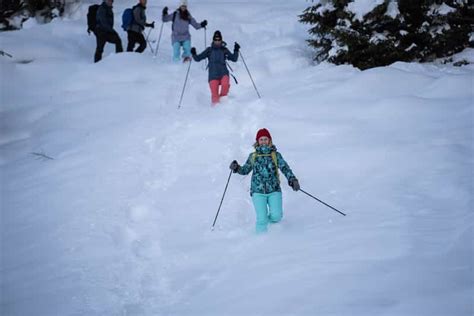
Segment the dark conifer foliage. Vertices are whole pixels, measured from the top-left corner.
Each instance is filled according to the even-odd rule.
[[[318,61],[327,61],[337,64],[351,64],[361,69],[387,65],[397,61],[431,61],[437,58],[449,56],[461,51],[465,48],[474,46],[474,2],[466,0],[386,0],[381,4],[376,6],[361,19],[350,11],[349,4],[354,1],[344,0],[322,0],[304,10],[299,17],[301,22],[310,25],[309,33],[311,37],[308,41],[309,45],[315,49],[314,59]]]
[[[21,28],[24,21],[34,16],[40,23],[46,23],[58,16],[62,16],[65,12],[67,6],[73,3],[78,3],[80,0],[0,0],[0,30],[13,30]]]

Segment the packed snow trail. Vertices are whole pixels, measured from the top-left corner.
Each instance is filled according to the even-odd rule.
[[[29,23],[23,31],[0,33],[1,48],[13,54],[13,60],[1,58],[1,98],[0,137],[2,189],[1,228],[1,315],[439,315],[471,315],[474,310],[471,300],[474,293],[472,189],[473,147],[473,66],[403,63],[361,72],[349,66],[312,65],[306,30],[296,19],[308,3],[304,1],[208,1],[188,5],[197,20],[208,19],[207,39],[218,28],[230,47],[238,41],[262,98],[258,99],[242,61],[230,63],[240,84],[232,84],[229,100],[211,109],[205,62],[192,64],[181,109],[177,108],[188,64],[171,64],[170,24],[165,24],[157,58],[148,49],[142,54],[115,54],[108,44],[101,63],[92,64],[96,40],[85,32],[86,3],[77,13],[77,17],[40,26]],[[250,177],[232,176],[214,232],[210,231],[233,159],[243,163],[252,149],[256,130],[266,126],[305,190],[348,214],[345,218],[299,192],[292,192],[282,175],[284,219],[263,236],[254,235],[255,216],[249,194]],[[158,22],[150,37],[155,42],[159,33],[159,17],[164,4],[173,9],[174,3],[148,4],[147,17]],[[191,31],[197,51],[204,49],[203,31]],[[115,1],[116,30],[122,11],[133,3]],[[42,153],[55,159],[43,161],[30,153]],[[474,61],[473,50],[466,50],[461,57]],[[119,30],[124,45],[127,35]]]

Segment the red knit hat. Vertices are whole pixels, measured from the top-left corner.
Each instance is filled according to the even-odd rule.
[[[263,128],[259,130],[258,131],[256,135],[256,141],[260,140],[258,139],[264,136],[268,137],[271,141],[272,138],[269,132],[266,128]]]

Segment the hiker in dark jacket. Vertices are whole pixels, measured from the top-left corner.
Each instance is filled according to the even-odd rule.
[[[146,16],[145,12],[146,8],[147,0],[139,0],[139,3],[133,7],[133,21],[130,25],[127,30],[128,40],[127,51],[131,53],[138,42],[139,46],[135,51],[141,54],[146,48],[146,40],[143,34],[145,27],[149,27],[154,28],[154,22],[150,23],[146,23]]]
[[[209,74],[208,79],[211,92],[211,99],[213,107],[219,102],[221,97],[227,96],[230,88],[229,71],[227,67],[227,60],[235,62],[238,60],[240,46],[236,41],[234,45],[234,53],[230,52],[222,38],[221,32],[217,30],[213,36],[213,42],[210,47],[208,47],[201,53],[197,55],[194,46],[191,50],[192,55],[194,60],[198,62],[207,57],[209,62],[208,64]],[[220,91],[218,90],[220,85]]]
[[[189,30],[189,26],[190,24],[197,30],[201,28],[205,28],[208,22],[205,20],[198,24],[187,9],[187,0],[180,0],[180,7],[176,11],[171,14],[168,14],[168,7],[164,7],[162,14],[162,22],[168,22],[172,21],[172,36],[173,56],[173,60],[176,62],[180,60],[180,54],[181,46],[183,49],[182,57],[184,62],[191,61],[190,47],[191,49],[191,36]]]
[[[97,13],[96,22],[97,22],[96,31],[97,46],[95,54],[95,63],[101,60],[104,47],[106,42],[115,44],[116,48],[116,53],[123,52],[122,42],[117,32],[113,29],[114,21],[114,17],[112,9],[113,0],[105,0],[98,9]]]
[[[250,154],[245,164],[241,167],[235,159],[230,165],[230,169],[235,173],[246,175],[252,172],[251,185],[250,192],[256,213],[256,233],[266,232],[268,223],[278,223],[282,218],[283,213],[282,208],[282,195],[278,169],[284,174],[293,190],[297,192],[300,188],[299,182],[286,162],[273,144],[271,135],[267,129],[263,128],[258,131],[256,137],[256,143],[254,144],[255,152]]]

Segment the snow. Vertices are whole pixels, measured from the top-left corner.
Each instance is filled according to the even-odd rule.
[[[409,47],[404,50],[407,51],[407,52],[411,50],[416,47],[418,46],[414,43],[412,43]]]
[[[25,14],[18,14],[20,15],[16,15],[8,19],[8,21],[9,25],[15,29],[17,29],[21,28],[23,21],[23,20],[27,18]]]
[[[147,50],[144,54],[118,53],[108,44],[101,63],[92,64],[96,40],[85,32],[87,5],[82,6],[79,20],[69,19],[0,34],[1,49],[13,54],[13,58],[0,57],[1,87],[0,137],[1,207],[1,315],[384,315],[395,316],[472,315],[474,311],[473,236],[473,65],[457,67],[447,64],[396,63],[390,66],[361,71],[350,66],[312,65],[312,51],[306,46],[307,30],[296,18],[309,3],[302,1],[206,1],[189,3],[196,20],[208,19],[207,39],[218,28],[230,46],[237,40],[262,98],[258,99],[242,61],[231,64],[240,83],[232,86],[227,102],[211,109],[205,62],[192,64],[181,110],[177,107],[188,65],[171,63],[170,24],[165,25],[157,59]],[[303,189],[348,214],[346,218],[299,192],[293,192],[282,178],[284,219],[261,237],[254,234],[254,210],[248,193],[250,178],[232,174],[215,230],[210,231],[229,173],[228,165],[236,158],[241,164],[252,149],[255,133],[259,127],[268,127],[278,148],[291,166]],[[126,36],[119,28],[120,14],[128,4],[115,1],[116,26],[125,44]],[[148,20],[158,20],[163,4],[149,3]],[[199,52],[204,48],[203,31],[192,30],[193,42]],[[474,61],[473,49],[464,51],[458,58]],[[156,46],[159,27],[149,36]],[[54,160],[43,158],[31,153],[45,154]]]
[[[435,4],[432,5],[430,9],[431,14],[447,15],[448,14],[456,11],[456,9],[447,5],[446,3],[442,3],[441,5]]]
[[[473,62],[474,64],[474,49],[472,48],[468,48],[464,50],[464,51],[453,56],[453,61],[458,61],[465,60],[472,64]]]
[[[347,5],[347,7],[348,11],[354,13],[354,17],[357,21],[358,20],[362,21],[364,16],[368,13],[370,12],[376,7],[384,3],[384,0],[355,0],[351,2]]]
[[[376,44],[384,41],[388,39],[387,38],[385,34],[378,33],[374,33],[370,39],[370,43],[374,43]]]
[[[386,15],[390,16],[391,18],[395,19],[400,13],[398,6],[398,2],[394,0],[393,0],[389,2],[387,9]]]
[[[326,1],[328,2],[321,2],[321,6],[316,10],[315,11],[316,14],[320,14],[322,15],[326,12],[330,12],[335,10],[336,9],[331,1]]]
[[[335,41],[331,49],[329,50],[328,55],[329,57],[333,57],[338,55],[339,53],[344,51],[348,51],[349,49],[347,45],[341,46],[339,46]]]

